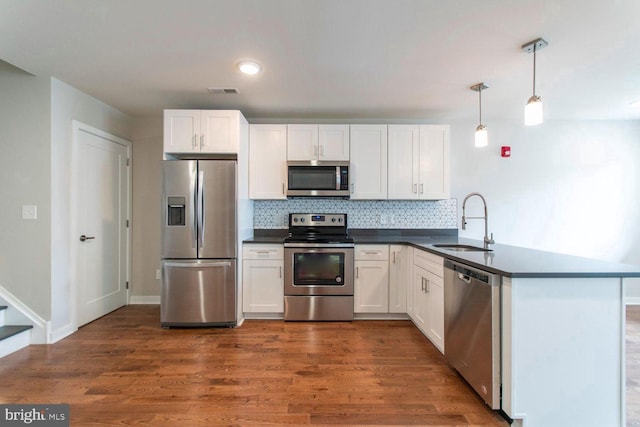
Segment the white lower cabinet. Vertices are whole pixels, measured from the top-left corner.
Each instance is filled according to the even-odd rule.
[[[389,313],[389,247],[386,245],[359,245],[355,247],[354,265],[355,269],[354,298],[354,313]]]
[[[411,248],[405,245],[389,245],[389,313],[408,313],[407,299],[407,285],[411,278],[411,271],[412,263],[409,255]]]
[[[411,317],[416,325],[433,343],[444,354],[444,303],[443,258],[418,249],[414,250],[413,265],[412,294],[412,312]]]
[[[248,313],[283,313],[283,287],[284,283],[283,278],[284,258],[283,245],[244,244],[243,249],[243,312]]]

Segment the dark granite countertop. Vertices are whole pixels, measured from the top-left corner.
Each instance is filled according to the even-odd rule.
[[[433,244],[462,244],[483,247],[482,241],[457,237],[457,233],[441,233],[437,235],[427,235],[420,233],[413,235],[406,231],[400,233],[363,233],[350,233],[357,244],[406,244],[416,248],[421,249],[442,257],[501,275],[516,278],[553,278],[604,277],[640,277],[640,266],[616,263],[514,246],[498,244],[491,245],[491,252],[463,252],[434,247]],[[282,242],[285,235],[277,235],[260,235],[244,241],[247,243],[278,244]]]

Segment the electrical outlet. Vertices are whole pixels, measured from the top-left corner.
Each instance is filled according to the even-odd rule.
[[[162,270],[158,269],[156,271],[156,280],[160,280],[161,278],[161,271]]]
[[[37,219],[37,205],[23,205],[22,208],[22,219],[28,219],[33,220]]]

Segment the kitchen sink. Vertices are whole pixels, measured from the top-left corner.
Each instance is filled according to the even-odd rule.
[[[437,248],[442,249],[456,251],[475,251],[484,252],[493,251],[490,249],[485,248],[468,245],[460,244],[434,244],[433,246]]]

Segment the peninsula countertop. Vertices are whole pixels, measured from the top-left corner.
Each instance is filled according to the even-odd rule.
[[[451,250],[435,247],[436,244],[461,244],[482,247],[483,241],[457,237],[457,235],[414,235],[404,232],[400,234],[352,234],[356,245],[365,244],[403,244],[427,251],[453,261],[458,262],[487,271],[509,277],[518,278],[545,278],[608,277],[640,277],[640,266],[605,261],[502,244],[496,244],[490,245],[490,251],[467,252]],[[285,235],[275,235],[259,236],[245,240],[244,243],[255,244],[282,244]]]

